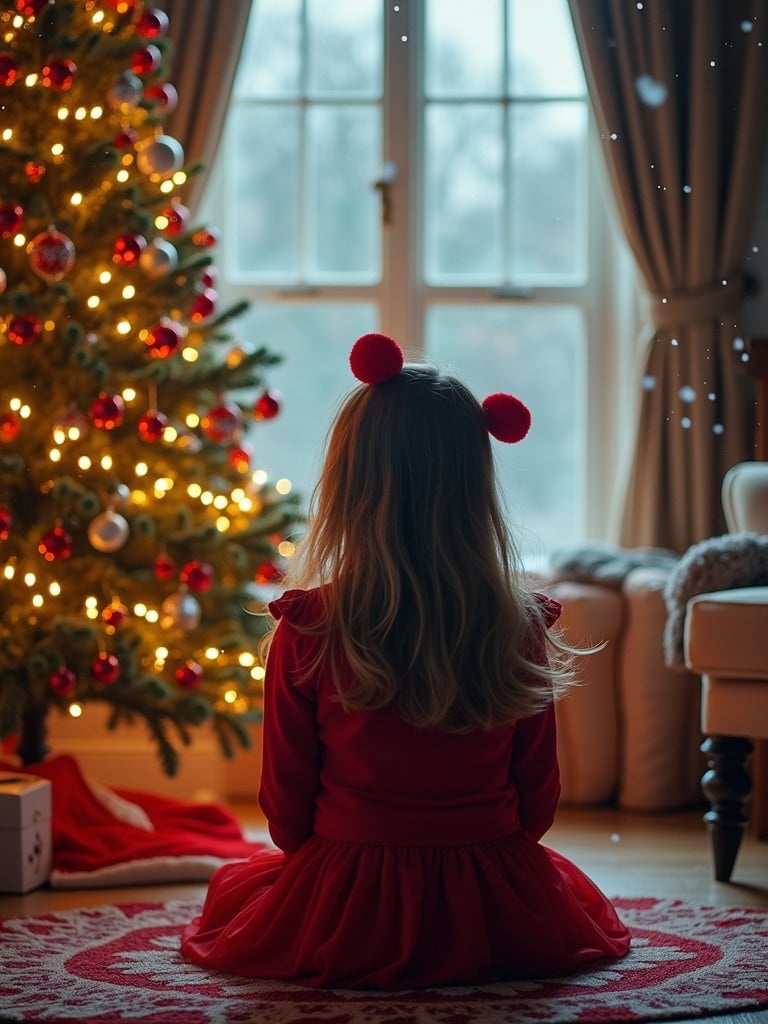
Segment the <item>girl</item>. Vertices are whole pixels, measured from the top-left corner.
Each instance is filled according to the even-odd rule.
[[[462,383],[425,366],[403,366],[402,351],[392,339],[373,333],[357,340],[349,357],[353,373],[364,383],[349,395],[335,422],[316,494],[315,513],[286,594],[269,606],[277,623],[267,660],[264,699],[264,767],[259,799],[277,848],[220,868],[211,881],[203,912],[184,932],[182,950],[199,964],[246,976],[287,979],[306,986],[399,989],[561,974],[627,951],[631,939],[608,900],[574,864],[538,843],[553,821],[560,793],[553,702],[570,684],[566,650],[546,630],[559,618],[559,604],[527,590],[497,500],[489,432],[507,443],[523,438],[531,421],[527,408],[511,395],[493,394],[480,406]]]

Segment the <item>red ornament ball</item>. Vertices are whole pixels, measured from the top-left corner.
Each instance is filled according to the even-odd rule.
[[[150,410],[141,417],[138,423],[138,428],[141,439],[147,442],[155,442],[160,440],[168,423],[168,419],[164,414],[154,410]]]
[[[161,53],[159,49],[151,43],[133,53],[131,60],[132,71],[137,75],[145,75],[150,74],[158,68],[161,58]]]
[[[242,442],[230,450],[228,458],[230,464],[237,472],[244,473],[248,472],[252,464],[254,457],[254,450],[247,442]]]
[[[201,420],[201,428],[207,439],[214,443],[225,444],[231,442],[242,426],[242,413],[238,406],[231,403],[223,403],[208,412]]]
[[[170,114],[175,110],[178,104],[178,93],[174,85],[168,82],[152,85],[145,90],[145,97],[155,104],[164,114]]]
[[[351,349],[349,360],[351,369],[354,376],[364,383],[374,385],[384,383],[399,374],[403,365],[403,354],[397,342],[389,336],[376,333],[369,333],[358,338]]]
[[[18,65],[14,58],[7,54],[0,54],[0,85],[7,86],[12,86],[16,80],[18,75]]]
[[[179,666],[174,673],[174,677],[177,683],[181,688],[189,690],[197,688],[201,683],[203,676],[203,669],[198,663],[189,658],[184,664]]]
[[[128,616],[129,612],[127,607],[121,602],[115,599],[103,609],[101,617],[105,624],[113,630],[115,630],[121,626]]]
[[[268,585],[280,582],[284,576],[284,571],[278,564],[273,561],[264,561],[257,567],[254,578],[256,583],[262,585]]]
[[[22,207],[17,203],[10,202],[0,203],[0,237],[5,238],[13,236],[22,228],[24,221],[24,212]]]
[[[64,58],[54,60],[44,66],[41,71],[41,81],[44,86],[58,92],[68,91],[72,86],[78,68],[73,61]]]
[[[116,148],[124,150],[132,149],[139,140],[139,133],[132,128],[126,127],[115,135],[113,140],[113,144]]]
[[[179,202],[166,207],[162,212],[162,216],[167,220],[167,225],[163,230],[166,235],[177,235],[183,231],[190,217],[190,212],[188,208]]]
[[[42,538],[38,546],[39,553],[49,562],[68,559],[72,554],[73,538],[63,527],[57,525]]]
[[[256,421],[263,421],[273,419],[278,415],[281,409],[281,395],[276,391],[272,390],[264,391],[258,399],[253,409],[253,416]]]
[[[42,325],[38,319],[32,314],[25,314],[23,315],[17,315],[12,318],[8,326],[8,337],[15,344],[20,346],[34,343],[39,337],[42,331]]]
[[[46,169],[45,165],[34,161],[28,161],[25,165],[25,173],[29,182],[35,184],[39,182],[46,173]]]
[[[147,241],[145,237],[139,234],[126,234],[119,237],[115,242],[113,248],[113,262],[128,265],[133,265],[137,263],[141,254],[147,248]]]
[[[29,18],[37,16],[48,4],[51,0],[16,0],[16,8],[17,12]]]
[[[160,322],[148,331],[145,341],[153,358],[167,358],[176,353],[181,345],[184,337],[184,331],[179,323],[164,317]]]
[[[212,266],[208,266],[201,272],[199,280],[203,287],[214,287],[218,277],[218,272],[216,267]]]
[[[191,305],[189,313],[189,317],[193,322],[198,323],[208,319],[214,314],[219,297],[217,292],[213,289],[207,287],[203,292],[197,295]]]
[[[169,19],[167,14],[162,10],[155,8],[147,8],[141,14],[136,24],[136,27],[138,35],[145,38],[157,38],[165,35],[169,26]]]
[[[27,247],[27,252],[31,269],[40,277],[46,281],[53,282],[61,280],[71,269],[75,262],[75,247],[72,241],[65,235],[53,229],[40,233],[31,240]]]
[[[183,566],[179,575],[179,579],[182,583],[186,584],[190,591],[197,592],[203,592],[208,590],[212,587],[215,575],[213,567],[210,564],[200,560],[192,560]]]
[[[5,507],[0,507],[0,540],[4,540],[8,538],[13,520],[10,511]]]
[[[109,684],[113,683],[120,677],[121,671],[121,667],[118,659],[115,655],[102,651],[91,664],[91,672],[94,678],[99,682],[103,684]]]
[[[76,688],[77,680],[75,674],[67,668],[62,666],[51,675],[48,681],[48,685],[51,692],[58,697],[68,697],[72,695]]]
[[[177,563],[165,553],[161,553],[155,559],[153,569],[156,578],[161,581],[166,581],[174,577],[177,571]]]
[[[201,229],[192,234],[192,240],[194,245],[199,248],[209,248],[215,246],[218,242],[218,232],[214,229]]]
[[[0,441],[9,442],[15,440],[19,433],[22,421],[20,416],[15,411],[0,415]]]
[[[99,429],[111,430],[121,425],[125,414],[125,405],[121,396],[101,392],[93,403],[89,411],[91,422]]]
[[[530,411],[521,400],[512,395],[503,393],[495,393],[487,397],[482,403],[482,407],[485,414],[488,431],[496,439],[505,443],[515,443],[523,439],[529,431],[531,424],[531,415]]]

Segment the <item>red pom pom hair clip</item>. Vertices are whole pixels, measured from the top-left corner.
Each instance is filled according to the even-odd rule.
[[[382,384],[398,375],[403,367],[403,353],[397,342],[386,334],[368,333],[358,338],[351,350],[349,360],[353,375],[362,382],[374,386]],[[505,443],[516,443],[525,437],[531,427],[531,413],[525,404],[514,395],[503,393],[493,393],[481,403],[489,433],[498,440]]]
[[[349,360],[353,375],[362,382],[371,385],[382,384],[398,375],[403,367],[403,353],[397,342],[386,334],[368,333],[358,338],[351,350]]]

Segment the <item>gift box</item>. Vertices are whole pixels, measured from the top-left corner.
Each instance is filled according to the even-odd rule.
[[[50,877],[52,852],[51,821],[51,783],[47,780],[0,771],[0,892],[24,893],[46,883]]]

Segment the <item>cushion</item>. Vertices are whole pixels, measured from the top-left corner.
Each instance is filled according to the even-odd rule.
[[[701,594],[688,601],[684,640],[686,664],[693,672],[727,678],[768,680],[768,586],[755,586]]]

